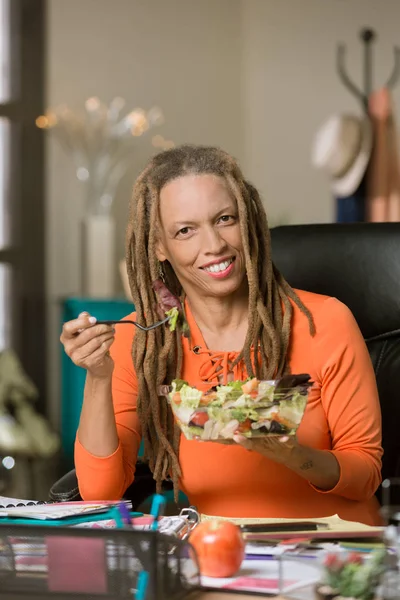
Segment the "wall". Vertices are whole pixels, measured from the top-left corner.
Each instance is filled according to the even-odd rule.
[[[47,100],[49,106],[65,103],[74,106],[82,105],[86,98],[96,95],[108,103],[114,96],[122,96],[130,107],[160,105],[167,119],[160,133],[177,143],[190,142],[220,145],[240,158],[243,147],[242,114],[240,4],[239,0],[70,0],[50,0],[48,15],[48,77]],[[49,360],[50,416],[55,424],[59,417],[59,308],[62,297],[78,293],[80,272],[79,223],[83,210],[83,193],[76,181],[71,163],[50,134],[48,141],[47,220],[49,328]],[[119,231],[118,253],[123,257],[123,243],[127,206],[133,180],[152,152],[150,140],[142,138],[138,147],[137,158],[129,175],[120,186],[115,208]]]
[[[332,221],[334,208],[326,178],[313,170],[310,164],[310,150],[314,133],[327,116],[338,111],[359,112],[359,105],[339,81],[335,71],[335,54],[337,41],[343,41],[348,45],[347,58],[348,70],[352,78],[361,84],[362,70],[362,56],[358,33],[363,26],[374,27],[379,34],[374,51],[374,66],[377,85],[382,85],[389,76],[393,65],[393,44],[399,44],[400,1],[391,0],[242,0],[243,46],[244,124],[245,129],[244,166],[247,174],[261,190],[272,222],[284,221],[292,223]],[[397,109],[400,102],[400,86],[393,92]]]

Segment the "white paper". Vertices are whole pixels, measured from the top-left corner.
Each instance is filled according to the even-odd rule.
[[[245,547],[245,553],[249,555],[268,556],[278,556],[282,554],[293,550],[297,548],[297,544],[286,545],[284,546],[278,544],[273,546],[274,545],[262,544],[256,544],[248,543]]]

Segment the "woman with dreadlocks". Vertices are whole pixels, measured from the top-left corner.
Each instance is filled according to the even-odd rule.
[[[236,161],[229,154],[212,147],[183,146],[157,154],[137,179],[131,203],[126,242],[127,269],[136,313],[133,318],[147,326],[159,320],[154,284],[160,279],[182,302],[191,336],[185,337],[180,326],[174,332],[163,326],[145,333],[127,325],[113,328],[99,324],[86,312],[64,326],[61,340],[73,362],[87,370],[84,399],[75,448],[75,463],[81,493],[84,499],[120,499],[132,481],[141,438],[158,488],[166,477],[172,477],[176,492],[181,488],[201,512],[236,517],[315,517],[338,514],[343,518],[372,524],[379,522],[378,507],[374,494],[380,482],[381,456],[381,418],[375,378],[364,341],[350,311],[336,299],[292,289],[272,264],[267,218],[257,190],[245,180]],[[309,373],[314,383],[297,436],[248,440],[237,431],[234,445],[188,440],[181,435],[166,401],[158,393],[159,386],[179,377],[193,384],[251,377],[270,379],[290,373]]]

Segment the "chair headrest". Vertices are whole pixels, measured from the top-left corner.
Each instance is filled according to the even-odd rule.
[[[353,313],[365,338],[369,339],[400,331],[400,223],[356,223],[354,224],[327,224],[284,226],[271,229],[272,245],[272,257],[275,264],[292,287],[335,297],[347,305]]]

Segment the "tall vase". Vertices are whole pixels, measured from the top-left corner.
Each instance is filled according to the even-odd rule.
[[[104,298],[113,297],[115,293],[115,284],[117,275],[118,263],[116,256],[116,243],[115,236],[116,230],[114,218],[109,214],[89,214],[83,218],[82,227],[82,291],[85,296],[95,298]]]
[[[82,221],[81,256],[81,290],[83,295],[90,298],[112,298],[115,294],[115,285],[118,274],[118,261],[116,257],[116,230],[115,221],[111,210],[115,196],[117,185],[126,167],[126,163],[120,162],[111,169],[109,165],[110,157],[106,154],[103,158],[93,161],[90,166],[77,168],[77,176],[84,185],[86,200],[85,212]]]

